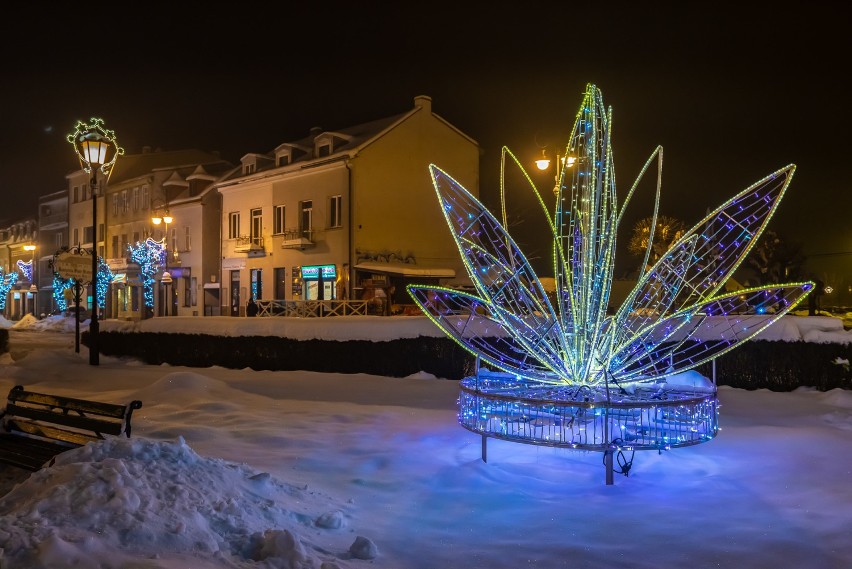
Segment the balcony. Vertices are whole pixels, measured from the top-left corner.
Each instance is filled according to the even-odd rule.
[[[283,238],[281,246],[282,249],[294,249],[305,250],[303,249],[314,247],[315,243],[313,240],[313,230],[287,230],[280,236]]]
[[[255,236],[240,236],[233,240],[234,242],[234,251],[238,253],[256,253],[264,251],[264,241],[262,236],[259,237]]]

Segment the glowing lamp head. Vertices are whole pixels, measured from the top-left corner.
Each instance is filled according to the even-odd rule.
[[[32,244],[27,244],[29,245],[24,245],[23,248],[26,251],[35,251],[36,247],[36,245]]]
[[[168,213],[166,213],[163,217],[163,221],[167,224],[169,224],[173,221],[173,217]]]
[[[110,145],[105,137],[98,132],[93,131],[81,135],[79,139],[79,148],[84,161],[91,167],[98,168],[107,162],[107,155]]]
[[[162,276],[161,279],[161,283],[166,284],[168,284],[172,282],[172,278],[169,272],[168,271],[164,271]]]
[[[78,122],[73,133],[69,134],[66,138],[74,147],[81,164],[86,172],[93,172],[99,168],[106,176],[110,173],[118,156],[124,154],[124,149],[118,146],[115,140],[114,132],[104,128],[102,119],[92,118],[90,123]]]
[[[536,166],[538,169],[543,171],[548,169],[550,165],[550,159],[544,157],[535,161]]]
[[[163,218],[159,216],[156,216],[152,217],[152,223],[155,225],[159,225],[163,222]]]

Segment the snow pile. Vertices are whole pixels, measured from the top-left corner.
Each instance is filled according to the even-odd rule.
[[[377,556],[377,546],[369,539],[346,530],[347,515],[343,508],[328,509],[329,499],[305,487],[292,486],[247,466],[197,455],[182,438],[168,443],[138,438],[112,438],[60,454],[54,466],[37,472],[0,499],[0,567],[56,568],[73,567],[98,567],[107,555],[118,566],[146,556],[166,561],[149,567],[178,567],[181,560],[196,568],[199,557],[217,561],[217,566],[336,569],[347,567],[345,559],[371,559]]]

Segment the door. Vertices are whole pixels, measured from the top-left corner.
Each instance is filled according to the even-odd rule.
[[[230,316],[239,316],[240,314],[241,303],[240,296],[240,270],[230,270],[231,292],[231,305]]]

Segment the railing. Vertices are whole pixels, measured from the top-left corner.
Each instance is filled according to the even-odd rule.
[[[258,316],[308,317],[325,317],[334,316],[367,315],[369,302],[364,300],[292,300],[288,301],[280,300],[257,300],[258,310]]]
[[[233,240],[234,242],[234,248],[235,252],[259,251],[264,249],[264,240],[262,236],[239,236]]]
[[[280,235],[282,238],[281,247],[284,249],[303,249],[315,246],[314,237],[314,231],[312,230],[287,229]]]

